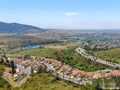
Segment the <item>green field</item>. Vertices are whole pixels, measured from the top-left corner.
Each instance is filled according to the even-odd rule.
[[[20,50],[19,54],[26,55],[42,56],[44,57],[53,58],[58,60],[71,66],[74,68],[77,68],[81,70],[88,71],[92,71],[101,70],[107,68],[112,68],[105,65],[103,65],[99,63],[93,62],[90,60],[88,60],[79,55],[76,51],[75,53],[75,48],[77,47],[71,47],[71,48],[63,50],[53,49],[39,48],[27,50],[21,51]]]
[[[116,48],[116,49],[105,50],[95,51],[89,51],[87,52],[93,55],[107,60],[118,63],[120,64],[120,48]]]
[[[24,55],[27,55],[40,56],[52,58],[54,57],[54,54],[53,53],[59,50],[52,49],[40,48],[36,48],[34,49],[24,50],[17,53]]]

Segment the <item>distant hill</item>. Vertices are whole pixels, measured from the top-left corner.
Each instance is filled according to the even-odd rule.
[[[0,22],[0,33],[25,33],[31,31],[43,31],[44,29],[37,27],[29,25],[22,24],[16,23],[10,23]]]

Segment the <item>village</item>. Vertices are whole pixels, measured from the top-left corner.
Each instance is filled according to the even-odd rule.
[[[7,54],[5,55],[1,55],[1,60],[3,60],[3,63],[8,65],[12,68],[10,72],[9,73],[13,77],[8,78],[8,74],[4,73],[3,75],[3,79],[4,77],[9,83],[11,78],[13,79],[15,83],[19,84],[20,83],[24,80],[24,83],[27,79],[27,76],[28,78],[31,74],[40,72],[40,70],[46,70],[46,72],[47,72],[58,78],[60,78],[77,84],[82,85],[92,84],[92,81],[97,79],[104,78],[109,79],[115,77],[120,76],[120,70],[112,70],[110,69],[100,70],[92,72],[86,72],[82,70],[80,70],[73,68],[70,66],[66,64],[56,60],[49,58],[42,57],[36,56],[30,56],[29,58],[25,59],[23,55],[11,54]],[[13,67],[12,65],[14,65],[14,69]],[[15,70],[12,70],[13,69]]]
[[[90,45],[90,49],[95,50],[101,50],[101,49],[105,50],[109,49],[118,48],[120,47],[120,41],[118,40],[119,41],[115,40],[117,41],[113,40],[115,41],[112,41],[108,42],[110,41],[106,42],[102,41],[96,42],[94,44]]]

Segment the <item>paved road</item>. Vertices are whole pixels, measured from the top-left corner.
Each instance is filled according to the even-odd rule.
[[[73,76],[62,74],[64,73],[59,73],[59,71],[56,71],[54,67],[53,68],[52,64],[46,63],[45,61],[41,61],[39,62],[45,65],[46,65],[48,70],[52,70],[53,71],[53,75],[62,79],[76,83],[81,85],[92,84],[92,80],[86,80],[88,79],[84,80],[83,78],[77,78]]]
[[[114,67],[120,67],[120,64],[119,64],[105,60],[101,59],[91,55],[87,54],[83,48],[78,47],[75,51],[81,55],[82,56],[90,60],[103,64]]]

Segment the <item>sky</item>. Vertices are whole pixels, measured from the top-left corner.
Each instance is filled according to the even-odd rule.
[[[11,23],[14,22],[25,24],[27,24],[37,26],[43,28],[47,28],[66,29],[120,29],[120,0],[0,0],[0,21],[5,22]]]

